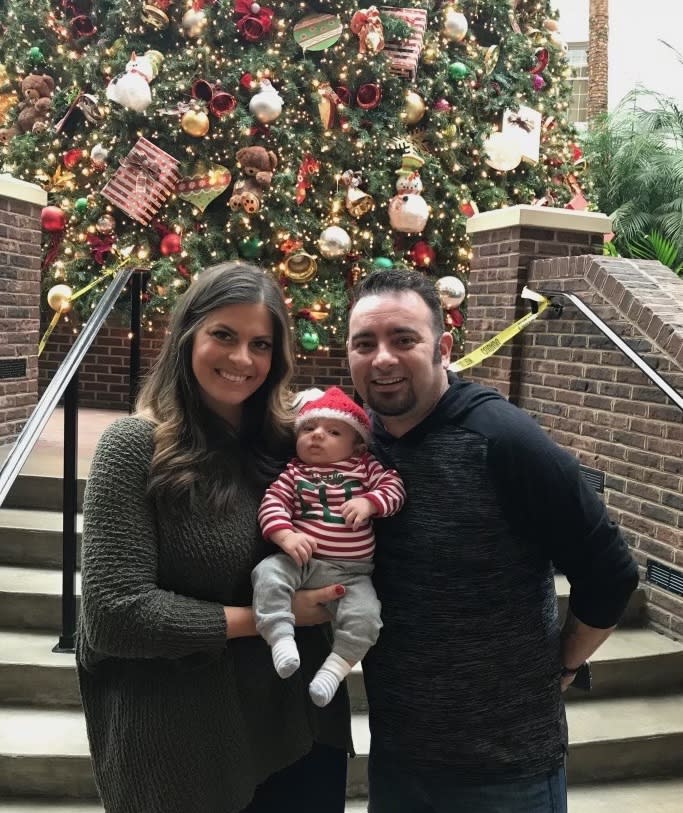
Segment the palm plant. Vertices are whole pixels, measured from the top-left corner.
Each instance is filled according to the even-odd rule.
[[[597,118],[585,137],[584,151],[588,184],[592,189],[592,197],[599,210],[609,213],[613,220],[616,249],[625,256],[639,256],[630,252],[630,246],[639,246],[655,235],[671,243],[675,251],[671,267],[675,267],[679,257],[683,256],[683,110],[676,101],[653,92],[636,89],[627,95],[614,113]]]
[[[683,263],[681,259],[681,254],[676,244],[664,237],[660,233],[655,231],[647,235],[636,237],[628,246],[630,256],[636,258],[656,260],[670,268],[679,276],[683,276]]]

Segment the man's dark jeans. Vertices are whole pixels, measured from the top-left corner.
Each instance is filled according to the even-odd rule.
[[[371,748],[369,764],[369,813],[567,813],[566,776],[564,766],[553,774],[535,779],[503,784],[471,785],[460,784],[456,775],[450,770],[440,771],[412,769],[406,770],[406,766],[397,763],[394,757]]]

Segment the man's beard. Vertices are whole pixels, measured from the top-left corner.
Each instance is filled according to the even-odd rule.
[[[413,389],[411,387],[403,394],[392,393],[386,395],[372,391],[368,392],[367,399],[367,403],[370,408],[380,416],[395,417],[403,415],[414,409],[417,404],[417,398]]]

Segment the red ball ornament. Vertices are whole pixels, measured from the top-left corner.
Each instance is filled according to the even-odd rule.
[[[81,161],[85,154],[85,150],[74,148],[76,149],[71,149],[65,152],[62,157],[65,168],[72,169]]]
[[[425,241],[419,241],[414,245],[410,251],[410,256],[412,260],[418,267],[425,268],[432,266],[434,264],[436,257],[436,251]]]
[[[47,206],[42,209],[41,216],[41,228],[45,231],[51,233],[59,232],[64,230],[66,225],[66,217],[64,211],[60,208],[56,206]]]
[[[163,237],[160,243],[160,251],[163,256],[168,256],[180,253],[182,248],[181,237],[176,232],[171,232]]]
[[[456,328],[460,328],[464,323],[464,317],[462,313],[458,307],[454,307],[449,309],[448,310],[446,316],[446,322],[449,327]]]

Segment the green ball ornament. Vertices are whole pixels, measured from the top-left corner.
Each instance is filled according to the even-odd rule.
[[[453,80],[461,80],[467,77],[469,73],[469,69],[464,63],[460,62],[454,62],[449,65],[448,71],[449,77]]]
[[[246,259],[256,259],[260,257],[262,252],[263,242],[259,237],[253,236],[242,240],[239,246],[239,252],[242,257]]]
[[[81,197],[76,200],[74,204],[74,209],[78,214],[82,214],[86,212],[88,207],[88,201],[86,197]]]
[[[36,46],[34,46],[29,49],[28,53],[28,57],[31,63],[36,64],[44,61],[44,56],[40,48]]]
[[[308,329],[301,335],[300,340],[302,346],[304,350],[312,352],[319,348],[320,341],[317,333]]]
[[[373,259],[373,267],[377,270],[387,270],[393,268],[393,261],[387,257],[381,256]]]

